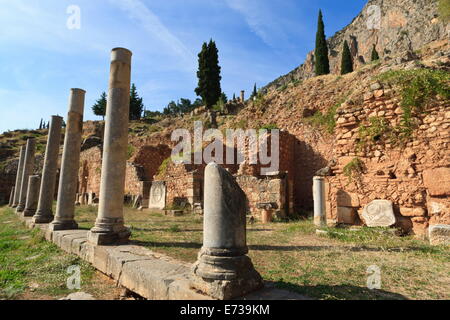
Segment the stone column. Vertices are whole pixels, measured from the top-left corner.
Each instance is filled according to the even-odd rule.
[[[128,139],[129,105],[130,78],[131,76],[131,62],[132,52],[123,48],[114,48],[111,54],[111,63],[105,129],[102,162],[99,209],[95,226],[88,232],[88,239],[91,243],[100,245],[127,242],[131,233],[124,225],[123,212],[125,176],[127,155]]]
[[[20,192],[21,183],[22,179],[24,163],[26,149],[23,145],[20,148],[20,154],[18,166],[17,170],[16,181],[14,192],[14,197],[12,207],[16,208],[19,202]]]
[[[27,195],[25,209],[23,213],[24,218],[25,217],[33,217],[36,212],[39,196],[40,181],[40,177],[37,175],[31,175],[33,176],[29,176]]]
[[[78,226],[74,219],[75,205],[75,199],[77,190],[77,186],[82,133],[85,91],[81,89],[71,89],[69,100],[69,111],[68,113],[61,167],[58,191],[56,214],[54,220],[49,226],[49,230],[68,230],[77,229]]]
[[[51,222],[53,219],[53,214],[52,209],[55,190],[57,169],[58,165],[58,160],[61,137],[61,130],[63,118],[59,116],[52,116],[47,143],[41,184],[37,211],[33,218],[33,221],[38,224]]]
[[[246,196],[231,174],[215,163],[211,163],[205,168],[204,215],[204,229],[203,246],[199,254],[198,260],[194,265],[193,270],[194,276],[193,287],[216,299],[230,299],[242,296],[263,286],[262,278],[256,270],[247,254],[248,250],[246,243]]]
[[[10,197],[8,205],[10,207],[12,207],[14,199],[14,192],[15,186],[13,186],[11,190]]]
[[[314,223],[316,227],[321,228],[327,226],[326,218],[325,197],[325,177],[313,177],[313,189],[314,211]]]
[[[33,173],[34,169],[34,165],[35,157],[34,159],[35,151],[35,138],[31,138],[27,140],[27,143],[25,155],[23,167],[23,171],[21,181],[20,193],[18,207],[17,205],[16,212],[18,213],[24,211],[26,203],[26,199],[28,188],[28,184],[29,176]]]
[[[240,96],[240,98],[241,102],[245,102],[245,92],[246,91],[242,90]]]

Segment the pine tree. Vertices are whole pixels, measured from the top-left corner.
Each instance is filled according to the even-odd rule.
[[[92,105],[92,110],[94,114],[98,116],[102,116],[103,119],[103,121],[106,114],[107,97],[105,92],[104,91],[101,95],[100,100],[99,98],[93,106]]]
[[[371,60],[372,62],[375,61],[379,60],[380,58],[378,53],[376,49],[376,45],[374,43],[373,48],[371,55]]]
[[[144,110],[143,99],[138,95],[137,90],[135,84],[133,83],[131,87],[130,94],[130,120],[140,120],[142,116],[143,108]]]
[[[341,67],[341,73],[342,75],[353,72],[353,63],[352,58],[348,44],[349,43],[345,40],[344,42],[343,49]]]
[[[220,76],[221,68],[219,65],[218,50],[214,41],[210,40],[209,44],[203,43],[201,51],[198,56],[198,60],[199,66],[197,74],[198,80],[198,86],[195,90],[196,94],[201,97],[204,102],[207,109],[211,109],[219,100],[222,94],[220,82],[222,77]]]
[[[328,53],[328,47],[325,34],[325,29],[323,19],[322,11],[320,10],[319,12],[318,25],[316,37],[315,60],[315,72],[317,76],[331,73],[330,72],[329,60]]]

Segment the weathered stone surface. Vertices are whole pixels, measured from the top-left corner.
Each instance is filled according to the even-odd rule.
[[[166,186],[164,181],[154,181],[152,184],[150,191],[149,206],[150,209],[158,209],[163,210],[166,206]]]
[[[423,171],[423,178],[424,184],[431,196],[443,196],[450,195],[450,167],[443,167],[441,168],[431,169]]]
[[[433,245],[450,245],[450,225],[433,225],[429,227],[429,235],[430,243]]]
[[[23,215],[26,217],[33,217],[36,211],[38,202],[39,193],[40,181],[40,177],[37,175],[32,175],[34,176],[29,176],[28,188],[27,193],[25,209],[24,208]]]
[[[18,166],[17,170],[16,179],[15,189],[14,198],[12,206],[14,208],[18,206],[19,201],[21,186],[23,172],[25,157],[26,149],[23,145],[20,148],[20,154]]]
[[[36,142],[34,138],[27,139],[27,142],[25,156],[23,166],[23,172],[21,176],[21,185],[20,190],[19,201],[15,212],[23,212],[25,208],[26,203],[26,199],[28,188],[29,177],[33,172],[34,168],[35,150]]]
[[[336,196],[337,206],[344,207],[354,207],[356,208],[360,206],[360,202],[357,194],[353,193],[349,193],[343,190],[339,190],[336,194]]]
[[[53,219],[53,214],[52,209],[55,191],[56,179],[58,165],[59,147],[60,147],[62,123],[63,119],[59,116],[52,116],[51,122],[49,130],[44,163],[37,211],[33,219],[35,223],[50,223]]]
[[[393,209],[393,202],[386,200],[375,200],[364,207],[363,211],[362,216],[367,226],[372,227],[387,227],[391,226],[395,224],[396,220]]]
[[[250,258],[245,254],[249,251],[246,242],[246,212],[245,195],[230,173],[215,163],[210,163],[205,170],[205,205],[203,246],[199,254],[198,260],[193,267],[194,280],[193,287],[216,299],[230,299],[238,297],[261,288],[263,284],[261,276],[254,268]]]
[[[352,224],[356,223],[357,219],[357,211],[355,208],[351,207],[337,207],[337,213],[338,223],[351,224]]]
[[[56,213],[53,221],[50,225],[51,230],[66,230],[77,229],[78,226],[74,219],[76,194],[77,190],[78,174],[82,133],[82,128],[85,97],[85,91],[81,89],[71,89],[69,99],[69,106],[62,159],[57,201]]]
[[[107,110],[102,162],[99,208],[97,219],[95,225],[88,234],[88,241],[92,243],[101,245],[106,244],[127,242],[131,232],[124,226],[123,211],[124,188],[125,180],[128,143],[129,97],[131,70],[131,62],[132,52],[123,48],[114,48],[111,53],[111,61]]]
[[[426,214],[426,210],[424,208],[420,207],[408,208],[404,207],[400,207],[400,213],[402,216],[409,217],[420,217],[425,215]]]
[[[322,227],[326,227],[326,211],[325,188],[325,178],[317,176],[313,178],[313,189],[314,211],[314,223],[317,227],[321,228]]]
[[[72,293],[67,296],[67,297],[59,299],[60,300],[77,300],[81,301],[96,300],[91,294],[83,292],[75,292],[77,293]]]

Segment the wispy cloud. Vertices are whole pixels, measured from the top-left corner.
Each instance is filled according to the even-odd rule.
[[[111,3],[127,13],[131,18],[140,24],[143,29],[164,44],[167,48],[167,52],[177,56],[190,66],[193,65],[194,57],[191,51],[184,45],[182,41],[171,32],[161,21],[157,15],[153,12],[140,0],[110,0]]]
[[[276,18],[273,9],[269,7],[270,3],[260,0],[249,0],[245,1],[239,0],[225,0],[226,4],[232,9],[240,13],[244,18],[250,29],[268,45],[272,47],[277,47],[281,43],[288,41],[288,37],[281,24],[280,23],[281,20]]]

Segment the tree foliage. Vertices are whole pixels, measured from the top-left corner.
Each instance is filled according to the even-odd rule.
[[[320,10],[319,12],[318,25],[316,37],[315,60],[315,71],[316,75],[320,75],[329,74],[330,70],[328,52],[328,45],[326,39],[322,11]]]
[[[219,64],[218,50],[214,41],[210,40],[209,44],[203,43],[202,49],[198,56],[198,60],[199,66],[197,74],[198,80],[198,85],[195,91],[198,96],[201,97],[207,109],[211,109],[218,101],[222,92],[220,83],[221,79],[220,73],[221,71]]]
[[[348,42],[345,40],[344,42],[343,49],[341,67],[341,73],[342,75],[353,72],[353,62],[349,46],[348,47]]]

